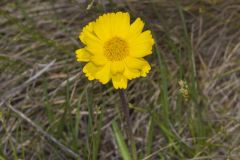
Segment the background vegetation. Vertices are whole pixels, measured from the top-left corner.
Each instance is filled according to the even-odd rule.
[[[118,94],[111,84],[104,86],[96,82],[89,82],[82,73],[82,64],[76,62],[74,51],[81,46],[78,36],[83,26],[103,13],[114,11],[128,11],[134,19],[140,16],[146,23],[145,28],[153,31],[156,42],[153,55],[147,57],[153,67],[147,78],[142,78],[131,81],[127,90],[133,124],[132,128],[137,146],[138,160],[156,160],[160,159],[173,160],[207,160],[239,160],[240,154],[240,32],[240,2],[236,0],[127,0],[119,1],[109,0],[100,0],[85,2],[81,0],[0,0],[0,129],[0,160],[20,159],[59,160],[63,159],[104,160],[130,159],[130,152],[127,146],[122,121]],[[188,97],[182,95],[178,81],[185,80],[188,86]]]

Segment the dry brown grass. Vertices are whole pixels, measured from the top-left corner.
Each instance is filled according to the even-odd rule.
[[[147,23],[147,27],[154,31],[155,37],[168,68],[168,93],[170,105],[171,130],[177,134],[184,143],[193,148],[197,138],[205,138],[204,145],[194,153],[183,152],[185,159],[212,159],[219,160],[223,159],[238,160],[240,156],[240,68],[240,3],[235,0],[221,1],[200,0],[195,2],[188,0],[181,2],[184,11],[186,27],[190,40],[195,59],[197,80],[199,96],[197,100],[198,104],[194,107],[193,103],[183,103],[180,113],[176,101],[179,97],[177,82],[179,78],[180,63],[184,70],[183,77],[190,77],[189,63],[186,54],[187,50],[184,36],[183,27],[176,3],[162,0],[142,1],[123,1],[111,4],[100,1],[92,6],[90,10],[86,10],[88,4],[76,0],[42,1],[44,0],[12,1],[5,0],[0,2],[0,85],[0,111],[2,115],[0,126],[0,154],[7,159],[15,159],[24,155],[25,159],[73,159],[76,153],[84,159],[83,147],[87,140],[88,102],[84,95],[91,89],[95,108],[101,107],[104,111],[101,129],[101,143],[98,159],[120,159],[112,133],[111,122],[119,115],[118,108],[118,97],[111,85],[103,86],[96,82],[88,82],[81,71],[82,65],[75,61],[74,50],[80,47],[78,40],[78,35],[82,27],[102,13],[108,11],[115,11],[120,10],[129,11],[133,17],[142,17]],[[144,152],[146,132],[149,126],[148,124],[151,117],[148,110],[154,107],[161,110],[161,78],[156,53],[149,58],[153,68],[148,78],[131,81],[128,88],[128,98],[133,108],[131,116],[134,123],[133,128],[138,147],[139,153]],[[151,159],[157,159],[160,153],[167,159],[179,159],[171,147],[173,144],[169,142],[160,129],[156,128],[154,134],[154,139]],[[188,126],[192,125],[188,118],[195,115],[190,113],[202,111],[204,123],[208,126],[207,137],[200,137],[192,135]],[[74,143],[74,133],[67,127],[75,124],[76,116],[80,116],[79,125],[80,129],[77,135],[79,142]],[[182,53],[181,62],[176,59],[175,50]],[[80,102],[80,113],[77,107]],[[95,118],[100,117],[95,112]],[[161,114],[158,120],[162,120]]]

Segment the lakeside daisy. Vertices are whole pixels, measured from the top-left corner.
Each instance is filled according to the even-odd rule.
[[[83,29],[79,37],[81,41],[86,47],[76,50],[76,55],[77,61],[82,62],[87,62],[83,69],[83,71],[90,81],[95,79],[99,81],[103,84],[107,84],[111,80],[115,89],[126,89],[127,87],[128,81],[138,77],[145,77],[151,68],[149,64],[143,57],[144,57],[152,53],[152,47],[154,43],[150,30],[145,31],[143,32],[144,23],[139,17],[130,25],[130,18],[129,13],[118,12],[116,13],[108,13],[101,16],[95,21],[91,22],[86,26]]]

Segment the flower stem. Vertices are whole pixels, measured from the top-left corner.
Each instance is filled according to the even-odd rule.
[[[125,127],[125,131],[130,142],[132,155],[133,156],[133,160],[137,160],[137,154],[135,142],[133,137],[132,128],[132,123],[130,117],[128,103],[126,96],[126,95],[123,89],[118,90],[119,92],[120,99],[122,107],[121,107],[123,115],[124,118],[126,123]]]

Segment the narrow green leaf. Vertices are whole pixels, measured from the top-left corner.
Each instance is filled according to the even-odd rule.
[[[112,125],[115,138],[116,141],[118,146],[118,149],[121,155],[124,160],[131,160],[131,157],[127,146],[124,140],[123,135],[122,135],[120,130],[117,125],[117,124],[114,120],[112,124]]]

